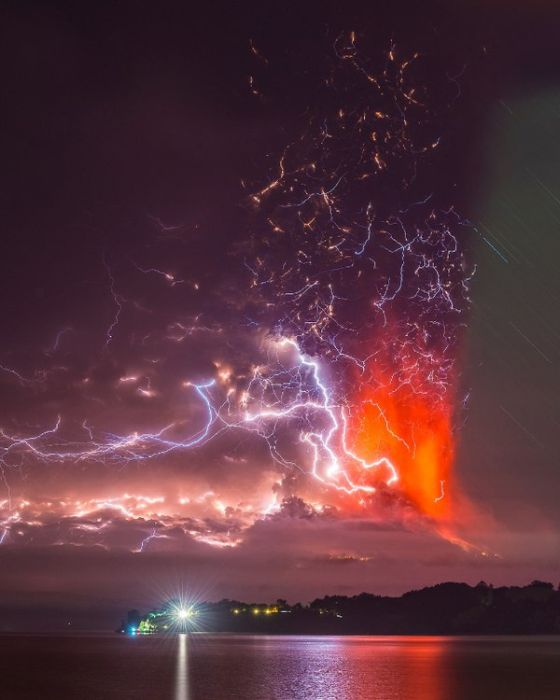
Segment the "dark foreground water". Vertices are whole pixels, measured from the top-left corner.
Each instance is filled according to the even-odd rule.
[[[150,700],[363,700],[560,700],[560,638],[346,637],[183,636],[166,638],[84,637],[0,637],[0,695],[1,699]]]

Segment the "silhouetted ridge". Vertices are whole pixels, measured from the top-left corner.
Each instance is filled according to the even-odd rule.
[[[547,582],[534,581],[527,586],[497,587],[481,582],[474,587],[464,583],[448,582],[409,592],[399,597],[388,597],[365,593],[353,596],[327,596],[313,600],[309,605],[296,604],[291,606],[282,598],[273,603],[248,603],[227,599],[213,603],[200,603],[192,606],[192,621],[186,628],[195,631],[278,634],[560,634],[560,592]],[[127,624],[123,623],[119,631],[147,634],[177,630],[177,609],[182,603],[172,601],[162,608],[141,617],[136,610],[130,612]]]

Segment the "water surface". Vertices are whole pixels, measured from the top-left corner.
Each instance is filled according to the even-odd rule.
[[[284,637],[214,635],[178,636],[166,638],[131,638],[114,635],[110,637],[0,637],[1,699],[66,700],[164,700],[556,700],[560,699],[560,638],[542,637],[522,638],[382,637]]]

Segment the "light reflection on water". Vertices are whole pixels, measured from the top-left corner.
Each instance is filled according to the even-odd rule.
[[[177,659],[176,674],[175,700],[188,700],[188,678],[187,655],[187,635],[183,633],[178,635]]]
[[[0,636],[0,700],[207,700],[560,700],[560,638],[347,637],[278,637],[193,634],[163,637],[128,637],[115,635],[99,637],[50,637]]]
[[[560,696],[560,644],[558,639],[474,639],[438,637],[262,637],[223,636],[202,640],[190,639],[192,700],[227,700],[387,700],[495,700],[502,697],[511,700],[558,700]]]
[[[374,698],[378,700],[446,700],[454,698],[445,669],[445,659],[449,645],[444,640],[436,638],[294,637],[229,637],[215,640],[200,653],[193,646],[193,685],[196,699],[205,697],[203,687],[211,698],[238,698],[261,700],[357,700]],[[216,673],[214,678],[201,672],[211,656]],[[228,683],[229,691],[221,683],[215,684],[215,679],[235,678],[235,688]]]

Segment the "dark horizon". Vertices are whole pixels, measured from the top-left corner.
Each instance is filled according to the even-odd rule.
[[[130,610],[117,632],[130,636],[224,633],[296,635],[308,634],[331,635],[513,635],[541,634],[556,635],[560,632],[560,589],[547,582],[534,581],[523,587],[495,587],[480,581],[474,588],[463,583],[448,582],[390,597],[363,592],[354,596],[327,596],[310,601],[307,605],[287,603],[284,599],[265,602],[249,602],[227,599],[215,602],[193,601],[187,598],[171,601],[148,612]]]
[[[135,632],[139,621],[155,611],[183,609],[194,609],[198,617],[193,627],[171,624],[171,631],[157,630],[159,634],[186,632],[209,634],[220,632],[268,634],[366,634],[370,635],[443,634],[559,634],[560,584],[534,579],[523,584],[495,586],[491,583],[480,581],[474,585],[458,581],[445,581],[392,595],[384,595],[365,590],[349,595],[327,593],[308,600],[288,600],[282,596],[256,599],[228,596],[212,598],[200,590],[194,591],[178,586],[171,594],[142,601],[140,605],[126,605],[119,610],[97,609],[89,607],[77,608],[65,616],[57,609],[48,610],[43,606],[34,609],[1,608],[0,634],[46,634],[107,633],[116,632],[130,634],[130,624],[133,619]],[[280,616],[265,614],[264,607],[277,607],[276,613],[284,612],[297,613],[289,621],[279,622]],[[330,619],[340,613],[339,619],[347,618],[344,623]],[[260,616],[253,616],[254,608],[262,608]],[[318,621],[315,617],[319,612],[327,617]]]

